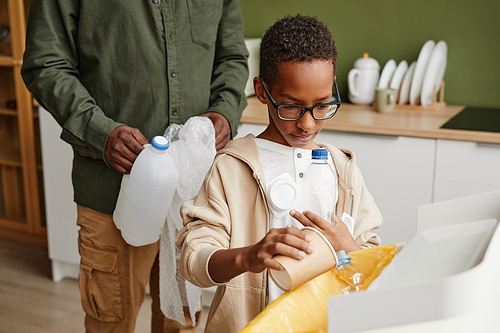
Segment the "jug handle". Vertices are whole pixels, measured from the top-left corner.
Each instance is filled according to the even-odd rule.
[[[358,75],[360,75],[360,71],[356,68],[352,68],[354,69],[351,69],[348,75],[348,85],[349,91],[352,96],[357,97],[359,94],[355,87],[354,81],[355,83],[355,77]]]

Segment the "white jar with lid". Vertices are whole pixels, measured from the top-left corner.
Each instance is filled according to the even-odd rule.
[[[375,98],[375,92],[379,79],[379,75],[380,66],[377,60],[369,57],[368,53],[364,53],[362,58],[357,59],[354,64],[354,68],[349,71],[348,78],[348,85],[349,91],[348,96],[351,103],[360,104],[370,104],[374,102]]]

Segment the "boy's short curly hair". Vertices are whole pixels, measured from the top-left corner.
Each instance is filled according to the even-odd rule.
[[[260,74],[263,80],[269,85],[269,89],[277,80],[279,76],[279,67],[282,62],[308,62],[316,59],[332,61],[335,75],[336,68],[337,52],[334,39],[325,24],[321,22],[315,17],[304,16],[300,14],[296,16],[288,16],[278,21],[266,31],[261,41],[260,52]]]

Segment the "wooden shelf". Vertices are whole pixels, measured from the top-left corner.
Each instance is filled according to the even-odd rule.
[[[0,115],[7,116],[13,116],[13,117],[17,116],[17,112],[16,110],[0,109]]]
[[[13,67],[16,63],[16,61],[10,56],[6,56],[0,55],[0,66],[9,67]]]
[[[0,218],[0,227],[11,230],[12,231],[22,232],[26,233],[28,228],[27,227],[27,223],[25,222],[20,221],[18,222],[14,222],[10,219]]]
[[[17,110],[8,109],[4,109],[0,108],[0,116],[11,116],[16,117],[17,115]],[[37,108],[33,108],[33,117],[35,118],[39,118],[38,110]]]
[[[17,167],[22,167],[21,157],[20,159],[21,154],[19,149],[17,149],[7,146],[4,146],[0,147],[0,166],[5,165]]]

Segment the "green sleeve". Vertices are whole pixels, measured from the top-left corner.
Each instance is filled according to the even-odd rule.
[[[78,31],[79,7],[78,1],[68,0],[33,0],[31,4],[27,27],[26,49],[21,73],[27,87],[43,108],[50,112],[62,128],[61,138],[73,146],[76,151],[82,155],[104,160],[104,148],[110,132],[117,127],[122,125],[105,116],[85,87],[80,81],[78,49],[76,43]]]
[[[208,112],[217,112],[225,116],[229,122],[231,127],[232,137],[236,136],[242,113],[247,104],[246,96],[244,91],[248,77],[248,66],[247,64],[248,52],[245,45],[243,30],[243,24],[239,0],[225,0],[223,12],[221,20],[219,24],[216,46],[216,51],[212,76],[211,89],[211,103]]]

